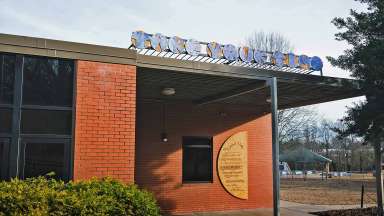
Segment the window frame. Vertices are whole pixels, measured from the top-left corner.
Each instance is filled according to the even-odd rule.
[[[72,110],[74,102],[74,98],[73,96],[75,92],[75,85],[76,85],[75,81],[76,65],[75,61],[71,59],[61,58],[56,58],[43,56],[27,55],[23,55],[23,59],[22,80],[22,86],[21,93],[23,96],[21,100],[21,106],[22,108],[33,109],[43,109],[64,110]],[[32,59],[32,58],[38,61],[40,60],[44,61],[53,60],[57,60],[59,65],[60,64],[60,60],[64,61],[68,61],[68,63],[71,63],[72,69],[73,69],[72,74],[72,93],[71,104],[60,105],[58,104],[39,104],[35,102],[29,104],[26,100],[26,96],[24,95],[24,91],[26,83],[27,83],[25,79],[26,74],[25,67],[25,58],[29,58]]]
[[[13,95],[12,101],[11,103],[3,102],[0,101],[0,109],[9,110],[11,114],[11,125],[10,131],[0,132],[0,139],[7,138],[9,139],[8,142],[8,151],[9,151],[12,140],[10,140],[10,138],[12,138],[13,127],[14,111],[15,108],[14,103],[15,102],[14,99],[16,87],[16,64],[17,66],[16,57],[17,55],[12,53],[0,52],[0,67],[1,67],[0,71],[3,72],[3,65],[5,57],[6,56],[14,58],[13,67],[13,90],[12,97]],[[9,165],[9,160],[8,162],[8,167]],[[1,88],[1,84],[0,86]]]
[[[11,120],[9,127],[10,125],[9,131],[6,131],[0,132],[0,136],[5,135],[3,136],[9,135],[11,136],[13,124],[13,106],[11,105],[4,105],[0,104],[0,110],[8,110],[10,114],[10,122]],[[0,124],[1,127],[3,125],[1,124]]]
[[[59,105],[40,105],[24,103],[23,97],[19,100],[20,106],[20,120],[19,118],[20,126],[20,136],[33,136],[37,137],[41,136],[57,138],[55,137],[74,137],[75,112],[76,98],[76,74],[77,68],[76,61],[70,59],[60,58],[45,57],[41,56],[27,55],[22,55],[23,60],[21,74],[22,74],[21,79],[21,87],[20,92],[22,96],[24,93],[24,75],[25,71],[24,70],[25,58],[34,58],[38,60],[55,60],[72,61],[72,98],[72,102],[71,106],[65,105],[57,106]],[[66,133],[55,134],[47,133],[29,133],[23,132],[22,127],[23,115],[21,114],[26,110],[34,110],[57,111],[71,111],[71,117],[72,121],[69,135]]]
[[[3,72],[4,72],[3,70],[4,68],[3,67],[5,56],[12,57],[14,57],[13,68],[14,71],[13,72],[15,73],[16,69],[17,62],[16,61],[16,54],[3,52],[0,52],[0,71]],[[0,101],[0,105],[7,107],[8,106],[13,107],[14,101],[15,87],[16,89],[15,83],[16,85],[15,79],[16,81],[16,74],[14,74],[13,75],[13,87],[12,98],[10,103],[6,102],[1,102],[1,99]],[[2,75],[1,73],[0,75]],[[0,86],[1,88],[1,84]]]
[[[71,178],[71,167],[70,169],[71,162],[70,164],[71,157],[69,153],[70,153],[71,149],[71,139],[61,138],[47,138],[35,137],[37,138],[25,137],[27,138],[22,138],[20,142],[19,163],[19,173],[18,177],[21,179],[25,179],[24,173],[25,165],[25,155],[26,145],[29,143],[35,143],[37,142],[41,144],[50,144],[48,145],[63,144],[64,146],[64,150],[63,155],[64,153],[64,159],[63,163],[64,163],[63,169],[64,176],[63,181],[69,181]]]
[[[0,159],[2,159],[0,164],[0,180],[8,180],[9,178],[9,156],[10,146],[9,146],[11,142],[10,137],[4,137],[0,136],[0,144],[1,142],[4,146],[4,150],[3,155],[0,155]]]
[[[7,55],[14,56],[14,69],[13,102],[12,104],[0,104],[0,108],[7,108],[12,109],[12,129],[10,133],[0,133],[0,137],[8,138],[9,141],[8,146],[9,150],[8,167],[8,179],[18,177],[20,176],[20,167],[22,163],[20,151],[22,146],[22,140],[33,138],[38,139],[66,139],[69,144],[65,145],[66,151],[65,155],[68,166],[66,173],[66,179],[62,180],[73,180],[74,158],[74,142],[75,132],[76,88],[77,66],[77,62],[72,59],[63,58],[43,57],[34,55],[0,52],[0,56]],[[29,105],[23,104],[22,97],[23,99],[23,87],[25,59],[27,57],[49,59],[53,59],[69,61],[72,71],[72,102],[71,106],[67,105],[63,106]],[[21,132],[21,112],[26,109],[60,111],[71,111],[71,127],[69,134],[59,134],[39,133],[29,134]]]
[[[213,168],[214,164],[213,157],[213,137],[209,136],[183,136],[182,139],[182,183],[185,184],[194,184],[209,183],[213,183],[213,174],[214,170]],[[184,169],[186,161],[184,160],[185,158],[185,148],[204,148],[209,149],[210,153],[209,156],[210,154],[209,162],[210,160],[210,176],[206,179],[208,180],[202,180],[198,181],[187,179],[186,178],[184,174]],[[191,147],[186,144],[186,140],[188,139],[205,139],[209,140],[209,146],[203,147],[204,146],[199,147],[195,146],[196,147]]]
[[[37,136],[41,135],[42,136],[47,135],[52,137],[63,136],[70,136],[74,133],[73,130],[73,123],[74,113],[72,109],[73,108],[67,109],[56,109],[34,108],[24,108],[22,105],[21,109],[20,124],[20,134],[23,136],[31,136],[35,135]],[[50,112],[59,112],[55,114],[60,113],[61,117],[67,117],[71,116],[71,118],[64,118],[60,119],[65,121],[61,122],[62,123],[66,123],[68,124],[63,124],[63,126],[68,126],[62,128],[63,130],[59,132],[57,130],[56,133],[51,130],[46,130],[43,132],[39,132],[39,129],[32,129],[26,126],[30,126],[30,124],[24,124],[25,119],[23,118],[27,118],[27,113],[32,111],[33,112],[35,111],[40,112],[38,111],[47,112],[44,114],[48,114]],[[54,125],[50,124],[49,128],[60,129],[56,126],[52,126]],[[46,118],[43,119],[48,120],[49,120],[49,123],[53,123],[52,119]],[[33,115],[28,115],[29,117]]]

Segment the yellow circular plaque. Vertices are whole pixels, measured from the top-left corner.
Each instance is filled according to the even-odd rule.
[[[218,161],[217,165],[219,178],[224,188],[232,195],[238,198],[243,199],[248,199],[248,162],[247,158],[248,154],[248,136],[246,131],[235,133],[225,141],[220,150],[218,157]]]

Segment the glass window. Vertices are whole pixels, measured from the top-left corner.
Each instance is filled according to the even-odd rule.
[[[71,139],[65,139],[65,142],[57,143],[58,134],[70,138],[72,133],[72,120],[74,64],[74,60],[58,59],[45,57],[31,56],[27,56],[19,54],[14,54],[0,53],[0,169],[0,179],[7,179],[10,173],[16,173],[17,168],[21,178],[44,175],[52,171],[56,173],[57,178],[68,180],[69,172],[69,163],[71,144]],[[24,137],[15,137],[17,141],[21,140],[19,148],[20,155],[9,151],[11,145],[9,137],[13,133],[17,135],[18,130],[11,131],[16,128],[20,128],[20,132]],[[25,143],[26,137],[42,137],[47,138],[41,142],[37,142],[35,138],[30,142]],[[17,158],[18,166],[19,167],[9,167],[9,158]],[[14,101],[14,97],[16,99],[22,101]],[[17,122],[12,121],[17,118]],[[21,102],[21,108],[18,106]]]
[[[13,102],[14,83],[15,65],[15,56],[13,55],[4,54],[0,54],[0,104],[12,104]]]
[[[70,135],[72,128],[72,111],[65,111],[47,110],[43,110],[23,109],[21,117],[21,133],[26,134],[55,134]]]
[[[8,158],[9,152],[9,147],[8,142],[10,140],[6,139],[0,139],[0,180],[4,180],[8,179],[8,162],[9,156]]]
[[[73,80],[73,72],[74,70],[73,61],[69,60],[47,58],[26,56],[24,59],[23,82],[23,105],[30,105],[53,106],[61,106],[72,107]]]
[[[9,109],[0,108],[0,133],[9,133],[11,132],[12,122],[12,111],[13,110]]]
[[[183,140],[183,182],[212,182],[212,139],[204,137],[184,137]]]
[[[52,177],[58,179],[66,180],[68,176],[65,155],[65,143],[52,143],[44,142],[32,141],[30,142],[24,142],[24,153],[23,174],[23,178],[35,177],[39,176],[43,176],[49,173],[53,172],[56,174]]]

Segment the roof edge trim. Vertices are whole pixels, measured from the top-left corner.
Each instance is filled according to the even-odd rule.
[[[126,64],[136,65],[137,54],[135,51],[123,48],[119,48],[106,46],[97,45],[63,41],[48,39],[14,35],[4,34],[0,33],[0,51],[4,52],[35,55],[58,58],[65,58],[83,60],[89,60],[103,62]]]

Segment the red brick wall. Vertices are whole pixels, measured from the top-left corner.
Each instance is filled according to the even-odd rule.
[[[154,192],[163,210],[176,213],[218,211],[240,209],[272,208],[273,204],[272,191],[272,155],[271,120],[270,115],[258,115],[255,106],[248,110],[244,107],[216,106],[193,107],[187,104],[167,104],[166,109],[166,126],[169,140],[166,144],[160,141],[160,134],[163,127],[161,115],[162,105],[158,103],[138,102],[135,183]],[[228,137],[237,132],[248,131],[248,149],[249,200],[241,200],[230,195],[222,186],[216,172],[216,165],[217,155],[222,144]],[[182,184],[182,136],[213,136],[213,160],[214,164],[213,183]]]
[[[136,67],[128,65],[109,64],[96,62],[84,61],[77,61],[76,102],[75,146],[74,165],[74,180],[87,179],[93,177],[97,177],[110,176],[121,179],[125,182],[133,182],[134,178],[135,144],[136,100]]]

